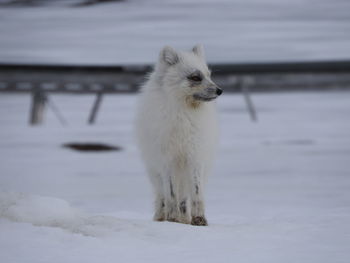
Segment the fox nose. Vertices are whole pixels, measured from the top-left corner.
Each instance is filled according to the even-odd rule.
[[[216,94],[219,96],[222,94],[223,90],[219,88],[216,89]]]

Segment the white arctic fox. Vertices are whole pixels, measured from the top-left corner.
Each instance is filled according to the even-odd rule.
[[[143,87],[140,97],[136,126],[138,141],[145,164],[155,192],[155,211],[154,220],[159,221],[165,220],[195,225],[207,225],[203,195],[206,178],[211,169],[215,147],[217,143],[217,125],[216,108],[214,100],[223,92],[211,79],[209,70],[205,61],[203,46],[197,45],[189,52],[177,51],[168,46],[164,47],[160,53],[159,59],[154,70]]]

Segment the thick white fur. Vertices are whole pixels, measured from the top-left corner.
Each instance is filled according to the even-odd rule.
[[[182,52],[176,51],[170,47],[165,47],[160,54],[159,60],[148,80],[143,87],[140,97],[136,125],[138,143],[150,178],[154,188],[155,196],[155,211],[154,220],[160,221],[165,220],[198,225],[206,225],[204,201],[204,187],[206,179],[211,169],[215,147],[217,143],[217,122],[215,101],[198,101],[193,98],[193,93],[202,93],[207,97],[206,89],[215,85],[210,78],[210,74],[205,61],[203,47],[195,46],[191,52]],[[203,85],[191,86],[186,76],[194,70],[200,70],[205,75],[205,81]]]

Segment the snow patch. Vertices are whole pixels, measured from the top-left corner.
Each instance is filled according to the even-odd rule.
[[[81,216],[81,213],[77,210],[73,208],[64,200],[56,198],[32,195],[28,195],[21,193],[8,193],[2,192],[0,195],[0,215],[13,221],[24,222],[29,222],[36,225],[45,225],[49,226],[54,225],[58,225],[63,222],[71,221]]]
[[[67,201],[57,198],[19,193],[14,193],[0,192],[0,218],[5,218],[11,221],[18,222],[29,223],[36,226],[55,227],[63,229],[74,233],[78,233],[89,236],[97,236],[106,235],[110,232],[117,231],[125,228],[125,226],[129,224],[124,220],[119,220],[111,216],[90,216],[83,212],[72,207]]]

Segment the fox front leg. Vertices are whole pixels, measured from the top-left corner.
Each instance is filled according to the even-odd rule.
[[[207,226],[208,224],[205,215],[205,209],[203,192],[204,188],[202,177],[199,175],[194,175],[192,178],[191,191],[192,205],[191,209],[191,213],[192,217],[191,222],[192,225],[201,226]]]

